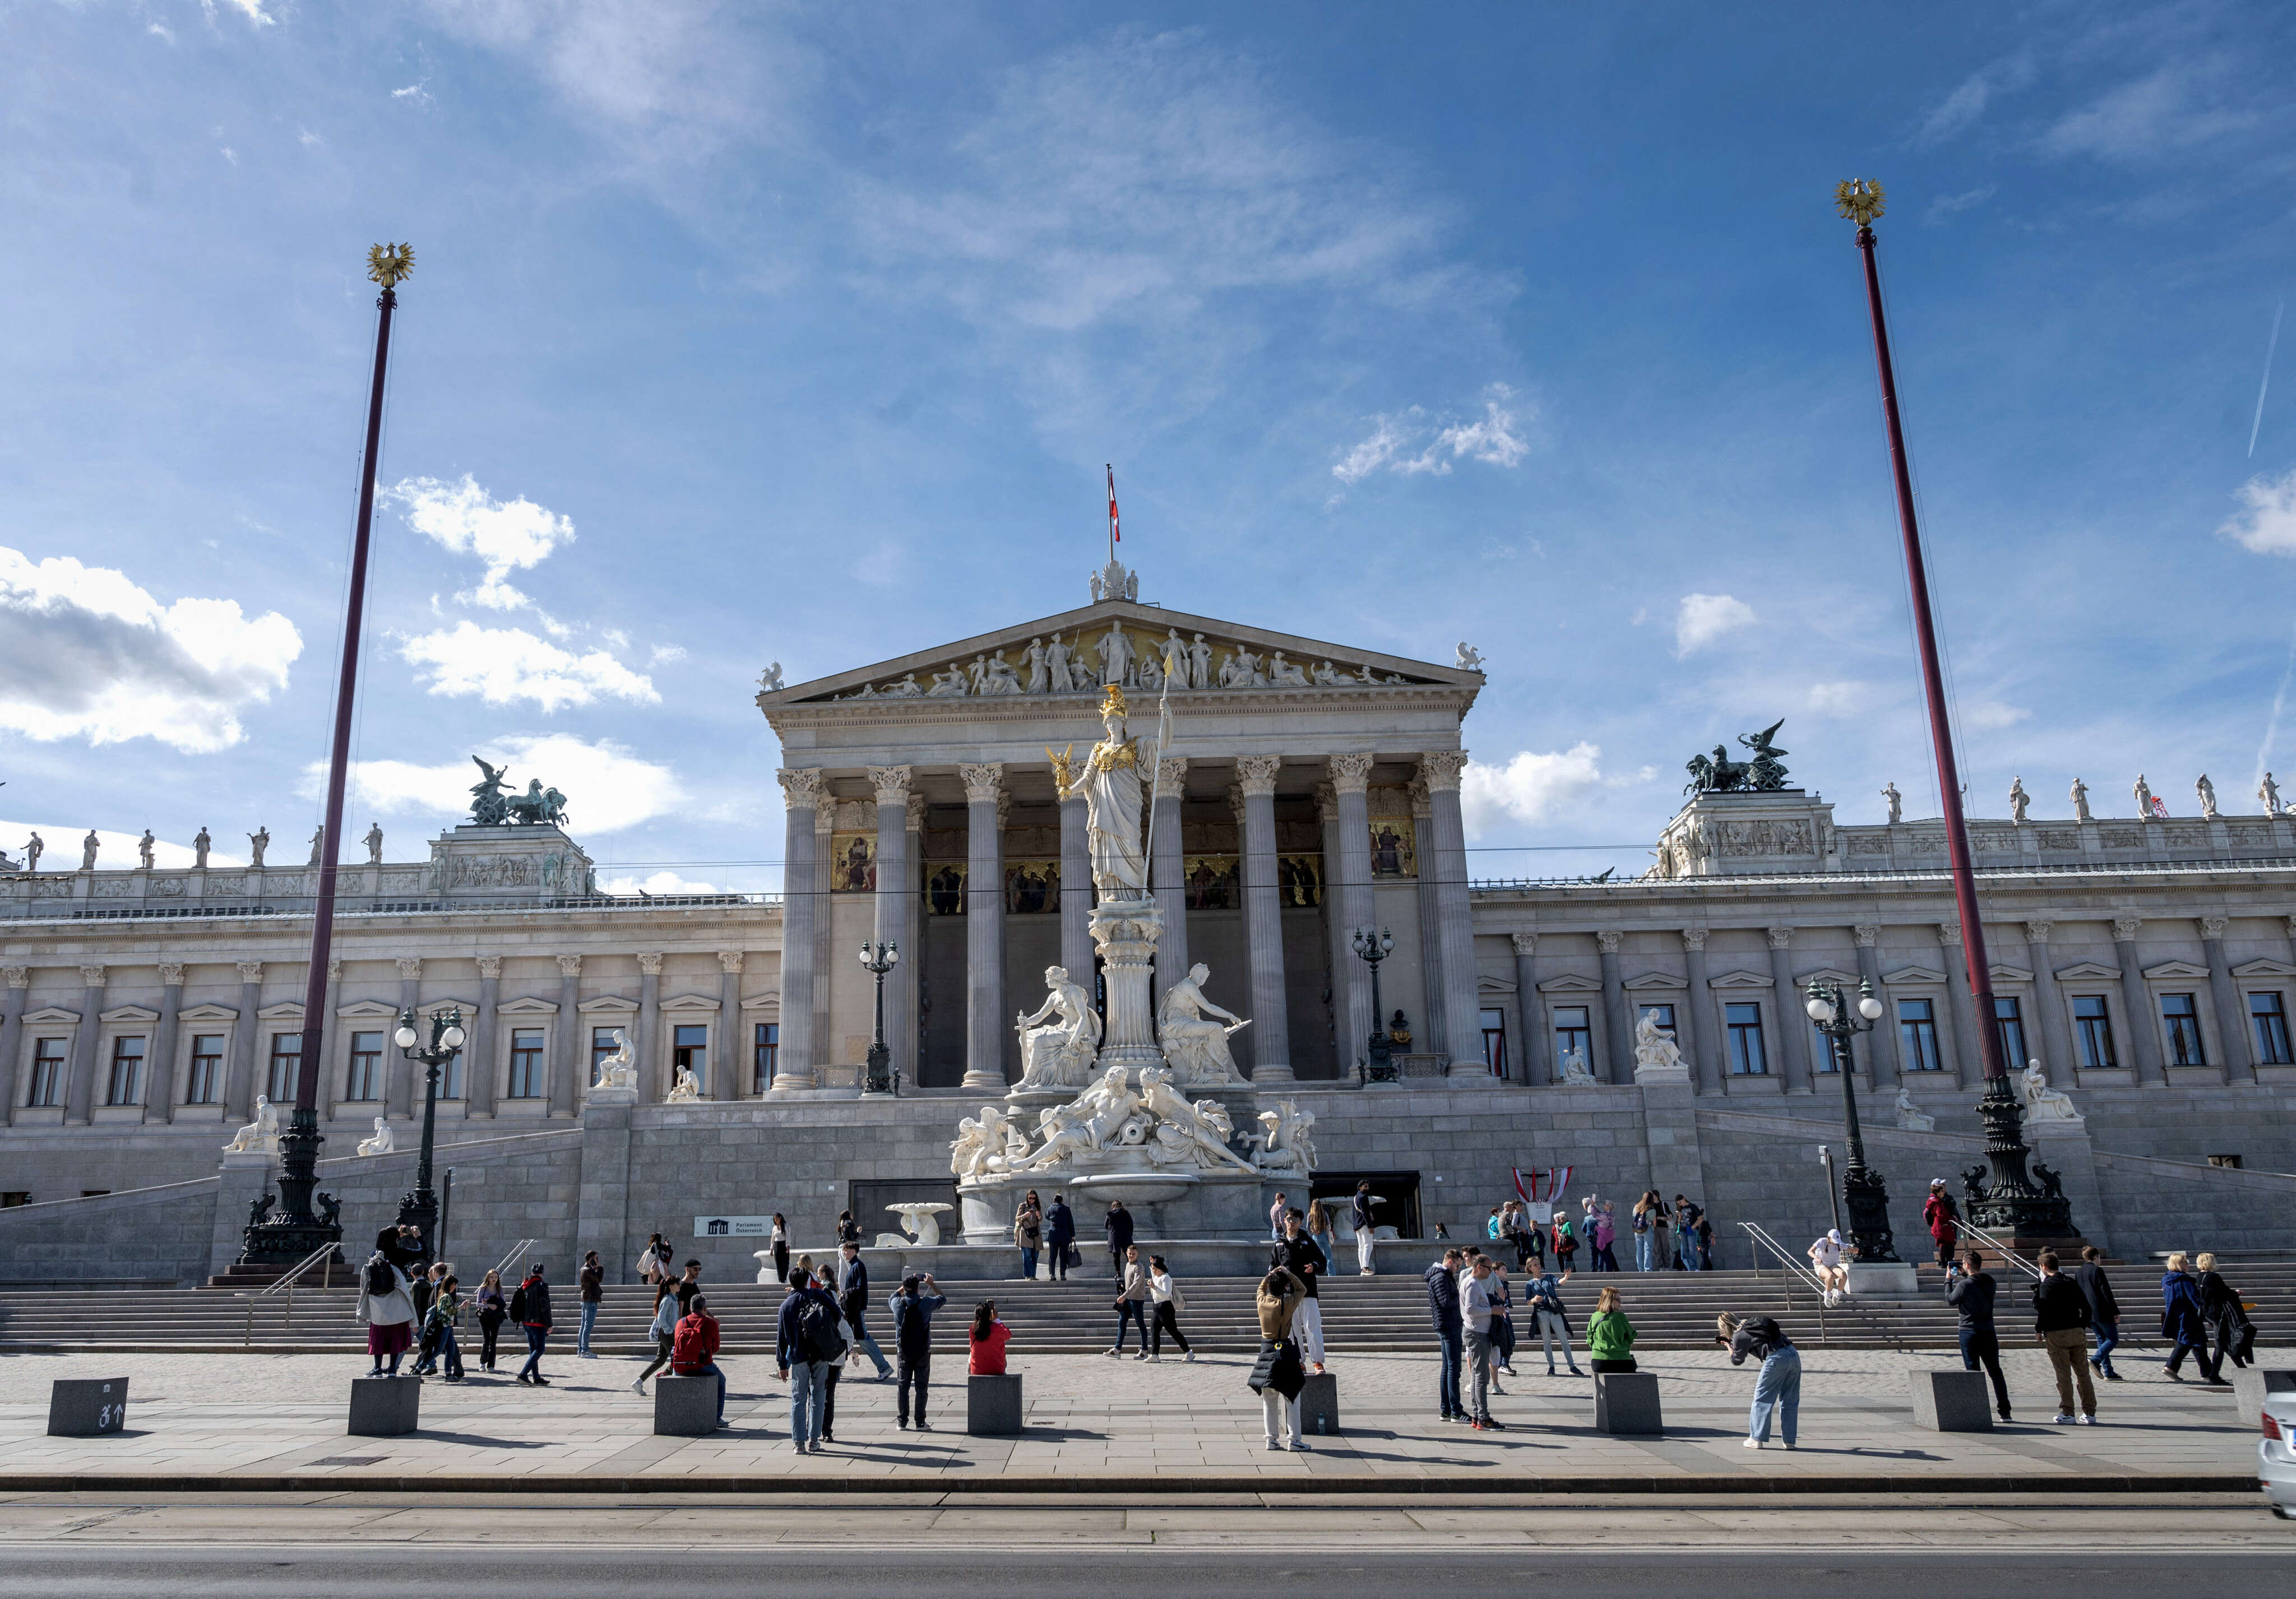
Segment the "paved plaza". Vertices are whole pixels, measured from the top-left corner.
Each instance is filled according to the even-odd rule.
[[[2238,1417],[2229,1391],[2170,1383],[2152,1366],[2129,1362],[2128,1382],[2102,1386],[2099,1427],[2057,1426],[2046,1358],[2036,1349],[2005,1355],[2020,1421],[1988,1433],[1931,1433],[1912,1426],[1906,1373],[1958,1365],[1945,1355],[1807,1349],[1799,1449],[1742,1447],[1753,1374],[1716,1350],[1660,1354],[1643,1365],[1660,1375],[1668,1431],[1660,1438],[1609,1437],[1592,1431],[1590,1385],[1525,1361],[1492,1408],[1509,1431],[1483,1435],[1433,1419],[1433,1358],[1367,1355],[1336,1362],[1343,1430],[1301,1453],[1267,1453],[1242,1357],[1206,1357],[1193,1365],[1058,1356],[1015,1360],[1027,1382],[1028,1430],[1017,1439],[966,1437],[962,1363],[942,1362],[927,1434],[896,1430],[892,1384],[849,1379],[840,1386],[836,1445],[820,1456],[798,1456],[789,1446],[786,1392],[765,1358],[728,1358],[730,1429],[700,1439],[653,1436],[651,1401],[627,1390],[636,1361],[551,1357],[552,1388],[530,1390],[504,1376],[423,1384],[422,1432],[397,1439],[349,1438],[343,1430],[357,1359],[316,1356],[12,1356],[0,1360],[0,1491],[126,1480],[302,1488],[407,1482],[450,1491],[523,1484],[531,1490],[661,1491],[724,1485],[830,1488],[932,1487],[960,1493],[1117,1490],[1151,1478],[1157,1491],[1370,1491],[1504,1493],[1549,1485],[1595,1491],[1950,1489],[2141,1487],[2223,1489],[2254,1473],[2254,1426]],[[44,1430],[51,1380],[127,1374],[131,1377],[128,1434],[94,1439],[47,1438]]]

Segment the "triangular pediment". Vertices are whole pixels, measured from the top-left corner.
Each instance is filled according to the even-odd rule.
[[[1941,985],[1947,980],[1945,972],[1915,964],[1899,968],[1884,975],[1884,983],[1888,985]]]
[[[2243,979],[2284,978],[2296,977],[2296,966],[2269,957],[2257,959],[2231,968],[2233,976]]]
[[[2096,980],[2118,982],[2121,975],[2117,968],[2093,962],[2083,961],[2055,971],[2054,975],[2060,981],[2079,980]]]
[[[1358,694],[1436,690],[1461,699],[1462,711],[1483,684],[1482,673],[1125,600],[1100,603],[758,694],[757,701],[778,732],[785,717],[834,701],[892,700],[930,711],[946,701],[1101,695],[1105,665],[1120,664],[1126,688],[1154,693],[1162,690],[1160,661],[1177,636],[1190,677],[1185,688],[1176,677],[1173,695],[1279,694],[1286,691]],[[1054,639],[1068,654],[1068,687],[1060,688],[1052,648]],[[1103,649],[1111,632],[1124,636],[1122,650]]]
[[[2205,980],[2209,974],[2207,967],[2179,960],[2172,960],[2143,969],[2143,976],[2149,980]]]

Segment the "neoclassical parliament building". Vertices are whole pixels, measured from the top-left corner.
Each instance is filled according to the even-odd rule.
[[[1477,1224],[1521,1168],[1573,1166],[1573,1193],[1691,1194],[1715,1216],[1724,1262],[1744,1264],[1742,1219],[1787,1235],[1826,1225],[1818,1147],[1843,1137],[1841,1078],[1800,1004],[1810,979],[1873,987],[1887,1015],[1857,1046],[1852,1083],[1906,1242],[1928,1183],[1979,1159],[1977,1029],[1992,1026],[2078,1112],[2028,1128],[2070,1195],[2081,1232],[2119,1251],[2283,1242],[2295,1218],[2296,817],[2264,815],[1973,822],[1997,1013],[1973,1012],[1938,822],[1837,826],[1831,805],[1796,787],[1695,793],[1655,843],[1656,867],[1631,880],[1518,882],[1479,877],[1460,810],[1480,666],[1417,661],[1143,603],[1137,577],[1111,561],[1077,609],[757,695],[783,758],[785,893],[660,898],[603,896],[578,840],[553,824],[450,827],[419,858],[344,866],[327,994],[321,1177],[354,1237],[389,1217],[410,1182],[422,1078],[389,1041],[400,1013],[459,1008],[470,1041],[442,1074],[439,1161],[456,1171],[453,1230],[480,1253],[525,1238],[559,1261],[587,1247],[622,1263],[657,1229],[704,1254],[714,1275],[746,1275],[754,1219],[781,1211],[812,1242],[848,1207],[873,1232],[891,1202],[947,1195],[955,1121],[1020,1076],[1017,1019],[1044,1001],[1047,967],[1094,972],[1085,810],[1055,774],[1095,738],[1112,687],[1140,741],[1152,889],[1163,912],[1155,989],[1202,964],[1208,997],[1248,1021],[1231,1045],[1255,1100],[1291,1099],[1313,1114],[1319,1194],[1374,1178],[1408,1235]],[[262,867],[46,869],[0,877],[0,1282],[89,1275],[197,1280],[228,1260],[276,1153],[222,1149],[262,1099],[292,1101],[316,869]],[[879,981],[856,957],[871,942],[898,946],[882,996],[897,1095],[861,1097]],[[591,1103],[588,1087],[621,1034],[636,1050],[638,1103]],[[1646,1016],[1673,1033],[1685,1068],[1639,1065],[1633,1035]],[[1366,1082],[1365,1040],[1390,1034],[1398,1081]],[[1393,939],[1377,976],[1354,948],[1360,928]],[[381,1119],[396,1152],[356,1155]]]

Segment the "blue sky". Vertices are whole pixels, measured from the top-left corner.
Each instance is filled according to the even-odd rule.
[[[373,322],[367,245],[411,240],[384,447],[352,835],[380,817],[400,859],[449,816],[482,749],[571,794],[577,831],[613,878],[775,887],[778,750],[750,700],[769,659],[794,681],[1074,605],[1102,546],[1101,467],[1113,460],[1144,599],[1439,661],[1471,639],[1492,672],[1469,726],[1479,874],[1641,868],[1693,750],[1779,718],[1795,775],[1866,822],[1894,778],[1915,816],[1935,814],[1856,250],[1829,197],[1845,176],[1886,184],[1882,253],[1974,808],[2001,816],[2013,775],[2055,816],[2076,774],[2118,815],[2140,769],[2180,813],[2204,769],[2237,811],[2263,765],[2295,766],[2296,373],[2286,348],[2258,406],[2296,238],[2296,12],[2268,4],[1580,7],[1556,4],[1109,7],[256,0],[0,0],[0,844],[37,824],[60,865],[80,833],[308,837],[326,737]]]

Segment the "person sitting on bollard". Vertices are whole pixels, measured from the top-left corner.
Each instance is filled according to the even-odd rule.
[[[1261,1281],[1255,1297],[1262,1340],[1259,1354],[1246,1383],[1262,1398],[1267,1447],[1271,1451],[1284,1447],[1280,1439],[1288,1427],[1289,1447],[1296,1452],[1308,1449],[1300,1433],[1299,1398],[1308,1377],[1298,1342],[1292,1335],[1292,1319],[1308,1295],[1305,1283],[1291,1271],[1278,1266]]]
[[[656,1353],[628,1385],[633,1391],[643,1392],[645,1382],[657,1371],[669,1366],[673,1357],[676,1328],[682,1316],[679,1300],[674,1291],[674,1279],[663,1278],[657,1282],[653,1318],[647,1331],[656,1342]]]
[[[1600,1291],[1595,1313],[1589,1322],[1586,1336],[1592,1371],[1596,1374],[1633,1373],[1638,1368],[1631,1352],[1636,1333],[1621,1308],[1620,1290],[1608,1285]]]
[[[1744,1447],[1759,1449],[1767,1442],[1775,1414],[1785,1449],[1796,1448],[1799,1397],[1801,1371],[1799,1352],[1774,1319],[1765,1316],[1743,1317],[1725,1312],[1718,1318],[1716,1341],[1729,1348],[1733,1365],[1742,1365],[1751,1356],[1760,1362]]]
[[[1011,1338],[1011,1329],[996,1316],[996,1302],[990,1299],[977,1304],[968,1334],[968,1374],[972,1376],[1006,1375],[1006,1349]]]
[[[413,1344],[415,1313],[406,1273],[379,1249],[363,1267],[355,1317],[367,1325],[367,1347],[373,1365],[369,1377],[398,1376],[401,1361]]]
[[[727,1424],[725,1418],[726,1377],[714,1358],[721,1344],[719,1322],[709,1314],[706,1299],[697,1294],[691,1300],[689,1313],[677,1322],[674,1337],[670,1373],[679,1377],[713,1376],[717,1382],[717,1427],[723,1430]]]
[[[1848,1272],[1842,1259],[1844,1245],[1839,1229],[1831,1229],[1827,1234],[1815,1241],[1808,1250],[1813,1272],[1820,1283],[1825,1307],[1834,1307],[1847,1295]]]

